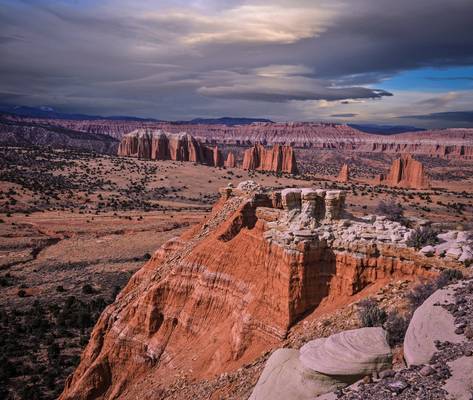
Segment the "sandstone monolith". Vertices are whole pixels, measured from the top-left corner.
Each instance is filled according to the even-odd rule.
[[[425,173],[423,164],[420,162],[412,158],[411,154],[405,154],[393,161],[389,174],[385,177],[384,175],[380,175],[377,180],[377,183],[387,185],[387,186],[398,187],[410,189],[426,189],[430,186],[428,177]]]
[[[279,172],[294,174],[298,173],[295,154],[294,150],[291,146],[275,145],[270,149],[266,149],[262,144],[256,144],[244,152],[243,165],[243,169],[248,170],[253,170]]]

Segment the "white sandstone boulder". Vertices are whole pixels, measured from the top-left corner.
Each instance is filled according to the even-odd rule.
[[[443,388],[448,392],[452,399],[459,400],[471,400],[471,396],[473,392],[473,358],[464,356],[452,361],[448,363],[451,373],[451,377],[446,382]]]
[[[414,313],[407,330],[404,342],[404,357],[408,365],[419,365],[428,363],[435,352],[437,351],[434,342],[437,340],[442,341],[448,341],[454,343],[460,343],[465,338],[461,335],[455,334],[454,316],[439,304],[448,304],[454,302],[453,296],[454,290],[458,284],[438,290],[432,294]]]
[[[249,399],[250,400],[312,400],[316,397],[323,394],[335,391],[339,388],[347,386],[348,384],[335,378],[320,374],[303,366],[299,359],[299,350],[291,349],[278,349],[270,356],[260,377]]]
[[[426,246],[422,248],[421,248],[419,252],[424,255],[427,256],[433,256],[435,253],[435,248],[433,246],[429,245],[430,246]]]
[[[355,382],[360,377],[389,368],[391,367],[392,357],[390,348],[387,341],[386,333],[382,328],[377,327],[373,328],[366,328],[344,331],[326,338],[313,340],[304,345],[300,351],[300,360],[303,366],[324,374],[330,375],[351,377],[351,383]]]

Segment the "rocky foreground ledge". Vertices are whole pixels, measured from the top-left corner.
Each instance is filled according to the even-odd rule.
[[[376,216],[356,217],[345,209],[345,192],[307,188],[270,191],[246,180],[235,188],[230,186],[220,190],[221,198],[206,221],[164,244],[144,266],[134,275],[113,304],[106,308],[96,325],[76,371],[68,379],[61,399],[111,399],[164,398],[164,393],[178,381],[195,382],[236,370],[252,362],[263,354],[281,346],[292,327],[320,306],[347,304],[356,294],[378,282],[385,284],[391,280],[410,280],[435,276],[443,268],[458,265],[458,261],[435,256],[429,257],[406,245],[412,230],[385,218]],[[388,358],[377,359],[375,354],[373,364],[385,366]],[[349,334],[334,342],[353,343]],[[318,350],[324,354],[333,352],[323,344]],[[347,385],[353,381],[356,372],[348,379],[340,379]]]
[[[382,328],[365,328],[338,333],[327,338],[310,341],[299,350],[279,349],[271,355],[249,400],[337,400],[384,400],[392,398],[409,400],[416,399],[443,400],[471,400],[473,393],[473,323],[470,318],[473,313],[473,280],[466,280],[439,290],[432,295],[416,310],[408,328],[404,344],[404,354],[408,367],[395,371],[391,367],[391,355],[385,332]]]

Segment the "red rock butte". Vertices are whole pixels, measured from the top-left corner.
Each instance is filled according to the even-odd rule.
[[[430,186],[429,180],[424,170],[424,167],[422,163],[412,158],[411,154],[403,154],[400,158],[393,161],[389,174],[386,176],[380,175],[377,180],[379,184],[383,184],[388,186],[405,188],[410,189],[428,189]]]
[[[183,132],[176,134],[169,133],[162,130],[148,129],[137,129],[123,136],[118,148],[118,155],[136,157],[144,159],[161,160],[187,161],[219,167],[224,165],[222,155],[217,146],[211,148],[203,144],[190,135]]]
[[[95,327],[76,371],[68,379],[60,399],[125,399],[148,398],[174,382],[179,371],[185,371],[189,379],[203,379],[240,368],[265,352],[281,345],[291,326],[321,305],[348,304],[354,294],[379,281],[432,275],[432,261],[404,245],[409,229],[396,222],[371,216],[367,220],[353,219],[345,209],[345,193],[339,190],[305,189],[287,189],[275,192],[268,192],[250,180],[233,188],[229,186],[221,190],[221,198],[206,221],[164,244],[132,278],[113,303],[106,308]]]
[[[282,172],[292,174],[297,174],[298,171],[294,149],[291,146],[275,145],[270,149],[266,149],[262,144],[255,144],[254,146],[246,150],[245,149],[243,160],[243,169],[248,170],[270,171],[278,173]]]

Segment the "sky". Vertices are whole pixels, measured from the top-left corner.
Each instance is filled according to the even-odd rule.
[[[150,117],[168,120],[229,116],[262,117],[278,121],[330,121],[344,123],[375,123],[429,127],[450,127],[473,126],[473,0],[284,0],[271,1],[203,0],[188,1],[182,0],[0,0],[0,104],[38,106],[49,106],[63,112]]]

